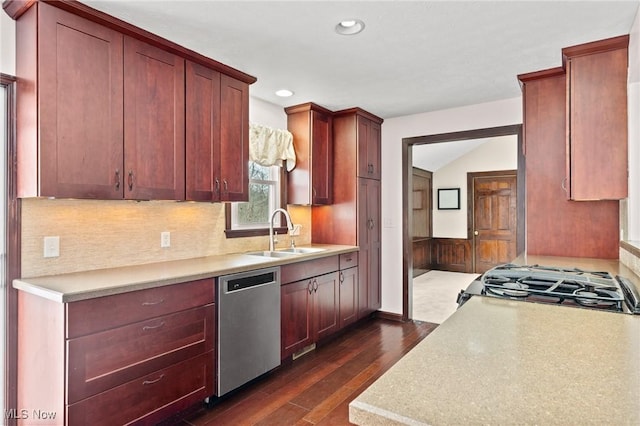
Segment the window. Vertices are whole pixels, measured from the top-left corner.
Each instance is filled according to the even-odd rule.
[[[262,166],[254,162],[249,162],[249,201],[232,203],[227,205],[226,218],[226,234],[228,238],[249,236],[268,235],[269,220],[273,211],[277,208],[286,206],[282,195],[283,178],[283,168],[278,166]],[[286,228],[280,225],[281,215],[277,215],[273,226],[279,233],[286,232]]]

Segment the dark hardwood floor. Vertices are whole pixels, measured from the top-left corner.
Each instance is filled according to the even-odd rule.
[[[373,319],[359,324],[335,339],[319,347],[311,353],[280,367],[246,387],[221,400],[212,408],[202,407],[176,421],[180,425],[210,426],[215,425],[348,425],[348,404],[405,354],[438,326],[438,325],[419,321],[403,323],[379,319]]]

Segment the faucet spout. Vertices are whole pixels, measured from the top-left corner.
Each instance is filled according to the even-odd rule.
[[[285,217],[287,223],[287,227],[289,231],[293,231],[293,226],[291,218],[287,210],[280,208],[275,209],[271,216],[269,223],[269,251],[274,251],[275,246],[273,225],[274,219],[277,213],[282,213]]]

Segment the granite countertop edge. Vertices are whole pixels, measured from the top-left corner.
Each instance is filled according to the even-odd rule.
[[[253,270],[295,263],[358,251],[358,246],[323,244],[313,244],[300,247],[322,248],[322,251],[301,254],[279,258],[257,256],[244,253],[218,255],[114,268],[78,272],[56,275],[15,279],[12,284],[18,290],[61,303],[66,303],[187,282]]]

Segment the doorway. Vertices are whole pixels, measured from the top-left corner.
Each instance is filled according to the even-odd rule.
[[[403,235],[403,307],[402,320],[406,321],[412,318],[412,311],[413,251],[411,229],[413,221],[413,146],[435,144],[446,142],[455,142],[498,137],[512,135],[516,136],[517,152],[517,160],[516,183],[517,193],[524,194],[525,182],[525,165],[522,146],[522,125],[511,125],[498,127],[441,134],[404,138],[402,148],[402,165],[403,223],[402,231]],[[517,198],[515,207],[516,221],[516,243],[515,247],[516,253],[524,252],[524,217],[525,213],[524,196]],[[470,226],[467,230],[468,240],[472,240],[473,233]],[[434,239],[436,238],[434,229]]]

